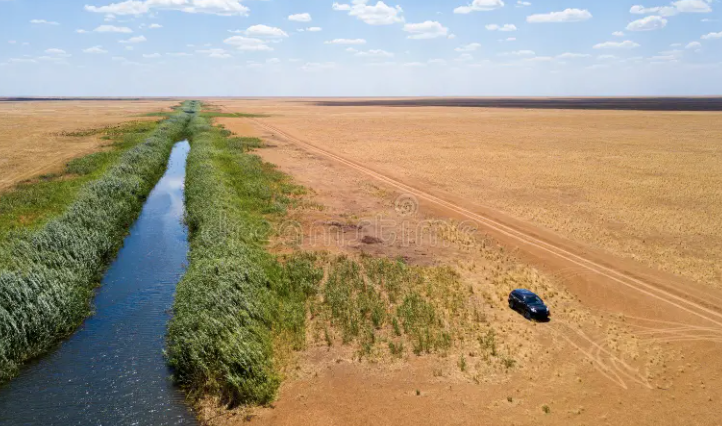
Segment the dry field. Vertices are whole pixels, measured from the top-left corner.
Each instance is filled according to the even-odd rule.
[[[259,127],[253,131],[246,119],[226,118],[217,120],[238,134],[261,136],[267,145],[256,152],[309,189],[310,202],[291,212],[289,219],[302,225],[303,238],[275,241],[273,249],[281,251],[289,245],[308,250],[329,250],[355,256],[362,254],[393,258],[403,257],[410,265],[439,265],[453,268],[468,289],[468,303],[478,306],[483,318],[455,330],[466,337],[456,340],[451,349],[420,357],[410,353],[398,359],[389,359],[385,341],[376,343],[385,355],[359,360],[357,343],[342,344],[337,337],[329,347],[324,323],[310,317],[307,351],[292,355],[278,399],[271,408],[225,411],[210,401],[200,415],[211,425],[224,426],[244,424],[277,425],[408,425],[471,424],[562,425],[607,424],[612,425],[715,424],[717,402],[722,396],[722,357],[718,356],[722,332],[720,319],[700,311],[688,312],[669,303],[581,275],[571,267],[567,276],[559,278],[528,265],[486,235],[472,232],[445,217],[445,212],[423,206],[416,215],[401,217],[394,204],[400,192],[360,171],[311,150],[277,132]],[[514,287],[529,287],[542,294],[553,310],[551,323],[529,323],[506,306],[507,293]],[[420,238],[419,223],[431,227],[438,238]],[[489,348],[488,330],[494,331],[496,354]],[[570,282],[587,280],[593,285],[572,287]],[[363,236],[382,237],[380,241],[364,241]]]
[[[44,101],[0,102],[0,192],[19,182],[44,174],[60,171],[70,159],[88,154],[101,148],[103,141],[96,136],[81,136],[84,131],[103,127],[133,120],[148,120],[156,118],[141,117],[142,114],[164,110],[178,103],[177,101],[158,101],[154,100],[140,101]],[[64,136],[63,133],[75,134],[79,136]]]
[[[214,100],[227,111],[270,114],[260,120],[296,137],[402,181],[462,198],[469,203],[492,207],[576,241],[621,257],[642,261],[648,266],[722,289],[722,169],[722,113],[690,112],[597,111],[541,110],[433,107],[323,106],[296,100]]]

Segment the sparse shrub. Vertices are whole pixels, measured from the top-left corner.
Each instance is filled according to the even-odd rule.
[[[391,341],[387,344],[389,345],[389,349],[392,355],[393,355],[400,358],[403,355],[404,351],[404,346],[403,342],[395,343]]]
[[[461,371],[464,372],[466,371],[467,365],[466,359],[463,354],[460,356],[458,364]]]

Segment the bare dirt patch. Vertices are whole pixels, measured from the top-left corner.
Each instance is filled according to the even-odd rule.
[[[142,117],[142,114],[166,110],[178,101],[146,101],[142,100],[90,101],[44,101],[0,102],[0,192],[19,182],[41,175],[61,171],[69,160],[94,152],[102,148],[104,142],[91,130],[132,120],[158,120],[151,117]]]

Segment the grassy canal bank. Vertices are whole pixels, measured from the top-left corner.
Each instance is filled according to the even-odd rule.
[[[488,355],[488,363],[504,370],[514,367],[515,360],[495,343],[494,330],[478,310],[468,286],[452,268],[410,266],[399,260],[368,257],[350,257],[296,250],[293,254],[276,255],[269,252],[269,243],[288,210],[303,206],[308,202],[304,188],[295,185],[290,178],[252,152],[263,145],[257,138],[236,137],[222,127],[212,125],[212,113],[194,115],[189,124],[191,151],[187,160],[186,197],[186,215],[190,233],[189,267],[183,280],[178,284],[168,336],[168,357],[176,380],[194,401],[208,397],[226,406],[267,404],[273,401],[293,352],[303,350],[312,345],[348,345],[354,349],[357,359],[394,360],[431,353],[456,356],[463,344]]]
[[[197,102],[186,102],[172,117],[157,123],[139,123],[97,130],[113,142],[109,150],[71,161],[62,175],[44,177],[35,182],[27,183],[2,196],[0,203],[0,382],[8,380],[17,373],[22,363],[45,352],[75,330],[90,313],[90,304],[94,289],[99,283],[103,273],[119,249],[128,230],[137,217],[147,196],[163,173],[173,144],[186,137],[189,118],[201,107]]]
[[[0,245],[0,380],[7,380],[16,374],[22,363],[45,352],[75,330],[89,314],[93,292],[142,207],[146,197],[164,171],[173,143],[187,138],[192,146],[186,162],[185,206],[190,248],[188,269],[177,287],[167,338],[167,357],[176,381],[195,402],[209,396],[228,406],[267,404],[274,400],[292,353],[316,344],[353,346],[357,359],[395,359],[436,352],[448,355],[469,335],[485,336],[480,342],[492,361],[498,357],[505,368],[511,368],[515,361],[494,346],[494,332],[469,301],[470,289],[451,268],[411,267],[400,260],[340,256],[299,251],[281,256],[269,252],[269,243],[288,210],[307,203],[305,190],[251,151],[262,146],[260,139],[237,137],[211,121],[221,115],[196,101],[187,101],[165,120],[123,137],[123,148],[86,157],[69,163],[66,175],[22,187],[0,202]],[[36,217],[31,225],[21,224],[17,217]]]

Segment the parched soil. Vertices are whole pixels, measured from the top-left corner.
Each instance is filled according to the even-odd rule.
[[[256,120],[390,177],[463,200],[466,204],[494,209],[596,249],[711,286],[722,288],[722,146],[722,114],[714,112],[593,111],[426,107],[318,106],[315,100],[214,100],[228,112],[267,113],[269,117]]]
[[[328,250],[355,256],[362,253],[404,259],[411,264],[453,266],[472,289],[471,294],[480,295],[487,326],[496,330],[498,351],[516,362],[509,369],[499,365],[499,355],[491,356],[482,349],[457,348],[449,353],[359,362],[352,347],[309,339],[309,348],[288,366],[278,402],[261,410],[221,410],[210,400],[201,416],[211,425],[231,425],[244,423],[278,425],[320,425],[561,424],[715,424],[717,403],[722,397],[722,357],[718,356],[722,335],[722,321],[719,317],[720,295],[711,289],[707,305],[700,302],[697,293],[680,295],[661,285],[674,285],[674,279],[648,271],[644,266],[603,253],[593,263],[610,269],[605,278],[583,261],[594,249],[571,243],[508,217],[506,225],[578,255],[578,265],[517,241],[493,229],[485,219],[502,220],[500,216],[485,216],[462,198],[432,198],[446,191],[432,191],[429,182],[423,191],[405,191],[402,181],[420,185],[406,166],[391,173],[378,173],[381,156],[366,150],[367,159],[351,161],[305,143],[316,139],[295,137],[280,121],[291,119],[278,115],[264,119],[219,119],[228,129],[245,136],[261,136],[267,144],[257,153],[311,190],[310,203],[293,212],[288,220],[303,231],[301,241],[277,240],[274,249],[281,252],[289,245],[307,250]],[[507,292],[516,286],[538,288],[553,310],[551,323],[529,323],[506,307]],[[346,137],[358,141],[353,127],[341,136],[341,124],[331,148],[346,147]],[[272,111],[239,102],[234,111],[272,113]],[[404,201],[410,198],[419,202],[410,215]],[[426,166],[441,168],[442,164],[429,158]],[[434,238],[415,230],[431,228]],[[247,126],[255,122],[255,134],[250,134]],[[296,105],[282,111],[291,116]],[[307,121],[322,119],[309,113]],[[479,220],[463,220],[478,213]],[[646,283],[653,282],[651,289],[635,282]],[[458,163],[444,167],[459,169]]]
[[[52,101],[25,100],[0,102],[0,192],[19,182],[45,174],[61,171],[66,163],[70,160],[102,149],[104,143],[92,130],[132,120],[157,120],[157,118],[141,116],[147,112],[166,111],[178,102],[171,100],[74,100]]]

